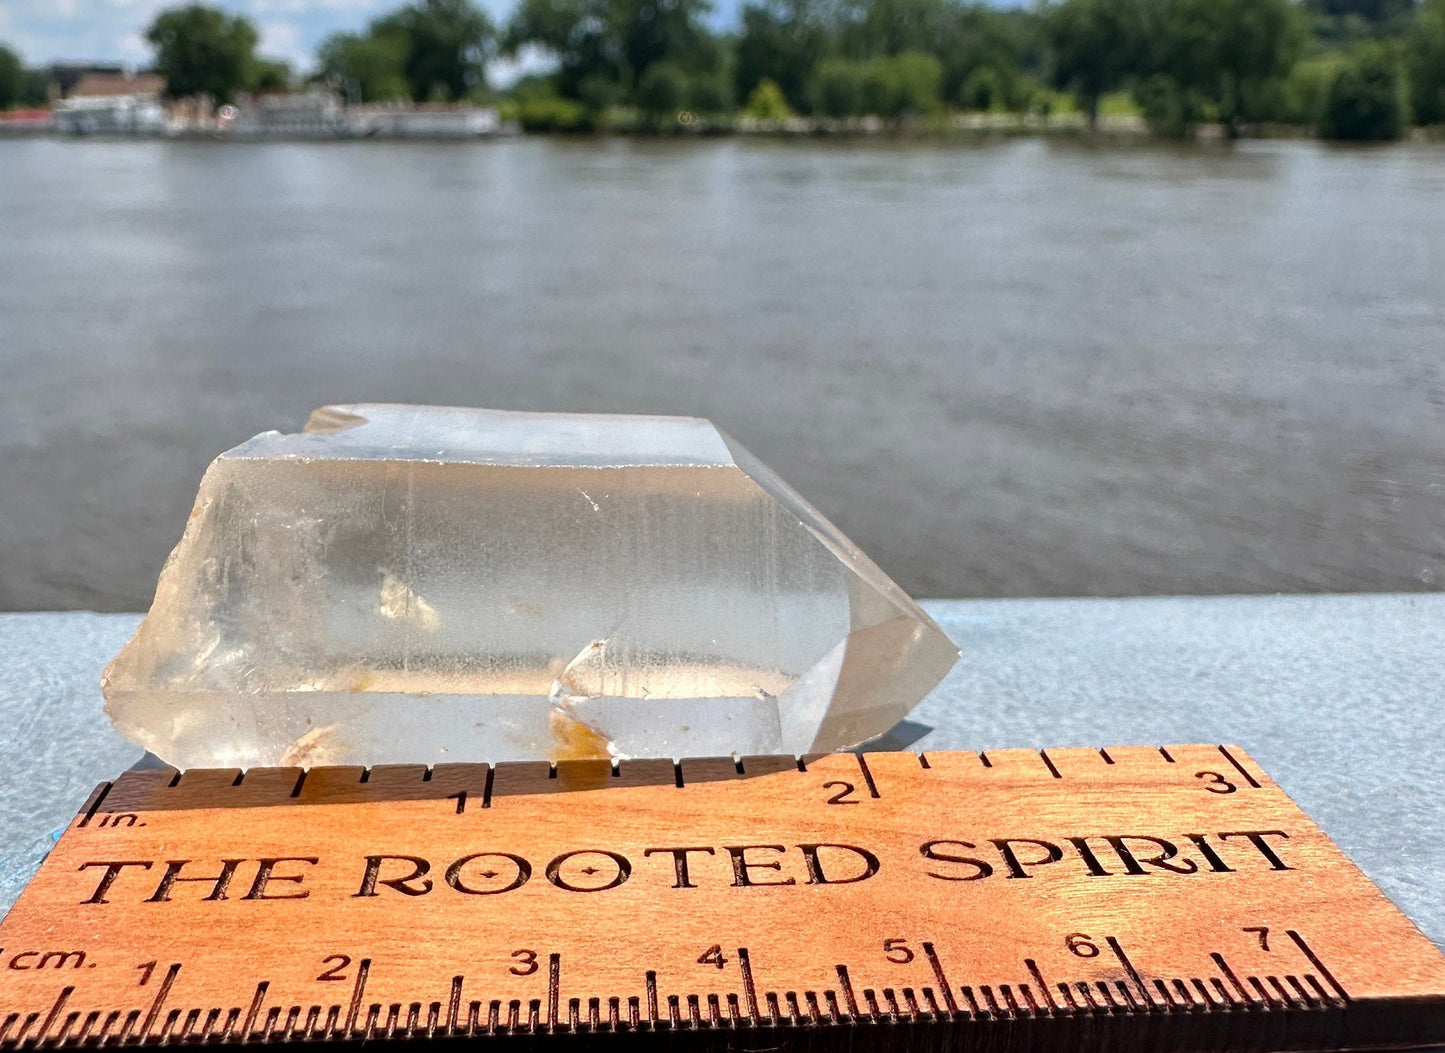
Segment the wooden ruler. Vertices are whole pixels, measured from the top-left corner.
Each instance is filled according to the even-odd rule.
[[[0,928],[0,1047],[453,1039],[679,1045],[751,1050],[893,1047],[969,1050],[1337,1050],[1445,1044],[1445,959],[1239,748],[1196,746],[882,755],[589,763],[133,772],[97,789]]]

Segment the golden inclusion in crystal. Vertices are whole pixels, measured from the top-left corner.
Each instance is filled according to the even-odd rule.
[[[954,664],[957,648],[923,611],[827,520],[731,438],[702,419],[529,413],[391,405],[353,405],[318,409],[300,434],[265,433],[220,456],[206,473],[184,535],[162,572],[151,613],[102,677],[108,711],[120,732],[177,766],[256,766],[787,753],[831,750],[877,736],[902,717]]]

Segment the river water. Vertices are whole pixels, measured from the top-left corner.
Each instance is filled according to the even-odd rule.
[[[916,595],[967,596],[1432,589],[1445,577],[1445,144],[1350,150],[1294,141],[1172,149],[1029,139],[943,145],[715,140],[688,143],[527,139],[473,144],[235,144],[27,140],[0,142],[0,608],[144,609],[209,458],[261,429],[297,427],[315,405],[359,400],[709,415],[776,468]]]

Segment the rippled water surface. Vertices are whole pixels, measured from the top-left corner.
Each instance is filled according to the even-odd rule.
[[[362,400],[709,415],[775,466],[915,594],[943,596],[1437,588],[1445,569],[1445,145],[1348,150],[1285,142],[1181,150],[1025,140],[963,146],[525,141],[431,145],[0,141],[0,608],[143,609],[211,456],[264,428],[296,428],[314,405]]]

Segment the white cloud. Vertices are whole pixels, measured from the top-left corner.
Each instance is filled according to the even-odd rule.
[[[294,23],[287,21],[271,21],[260,24],[260,52],[269,57],[281,58],[296,63],[309,60],[308,50],[301,45],[301,37],[299,29]]]
[[[250,10],[257,14],[279,13],[284,14],[301,14],[317,12],[371,12],[382,6],[375,0],[252,0]]]
[[[537,73],[549,73],[556,69],[557,65],[555,58],[543,49],[530,45],[521,49],[516,58],[497,58],[488,63],[486,72],[489,84],[494,88],[506,89],[524,76]]]
[[[118,43],[119,56],[129,61],[145,61],[150,59],[151,53],[151,48],[140,32],[130,32],[121,37]]]

